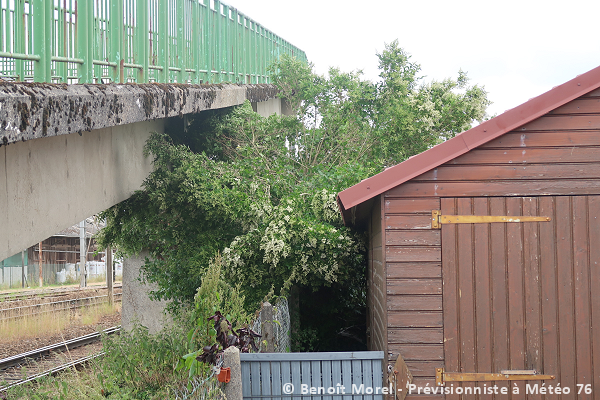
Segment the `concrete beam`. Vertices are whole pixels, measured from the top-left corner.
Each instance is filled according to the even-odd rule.
[[[0,260],[13,255],[63,229],[130,197],[152,170],[151,158],[144,157],[142,150],[151,131],[163,132],[165,118],[238,105],[247,100],[256,103],[270,101],[265,113],[273,112],[277,89],[272,85],[209,85],[147,84],[73,85],[0,82],[0,227]]]
[[[89,84],[79,85],[0,82],[0,146],[12,143],[46,137],[77,133],[130,124],[145,121],[201,112],[205,110],[223,108],[241,104],[246,100],[256,103],[276,98],[277,89],[274,85],[264,84],[247,85],[225,84],[199,85],[175,84]]]
[[[152,170],[152,157],[144,157],[142,149],[151,131],[164,132],[164,119],[95,130],[72,135],[56,136],[16,143],[0,148],[0,255],[0,260],[10,256],[57,233],[63,229],[130,197]]]

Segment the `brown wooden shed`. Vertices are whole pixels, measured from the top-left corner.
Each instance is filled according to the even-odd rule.
[[[402,354],[418,386],[436,386],[436,368],[444,368],[446,373],[457,372],[498,373],[505,370],[534,370],[538,373],[555,375],[556,379],[542,382],[571,389],[562,399],[600,398],[600,71],[598,67],[531,100],[340,193],[338,200],[346,224],[369,231],[368,306],[369,344],[370,350],[384,350],[390,363]],[[500,398],[543,398],[539,395],[526,395],[526,384],[543,383],[538,380],[526,382],[496,382],[499,387],[519,387],[520,394]],[[452,382],[454,386],[492,386],[493,380],[477,384]],[[495,216],[490,223],[481,217],[472,224],[465,216]],[[541,221],[527,221],[523,216],[543,217]],[[593,388],[593,394],[584,394],[587,388]],[[578,396],[579,385],[586,385]],[[447,394],[448,400],[459,397]],[[438,399],[445,396],[425,396]]]

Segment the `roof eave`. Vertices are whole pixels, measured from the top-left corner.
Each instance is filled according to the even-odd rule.
[[[563,105],[600,87],[600,67],[597,67],[518,106],[506,112],[456,136],[413,157],[357,184],[343,191],[338,194],[338,203],[343,216],[347,216],[350,209],[382,193],[453,159],[506,133],[534,120]],[[345,224],[349,224],[348,218],[344,218]]]

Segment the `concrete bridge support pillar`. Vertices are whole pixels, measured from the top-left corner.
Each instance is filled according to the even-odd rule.
[[[273,114],[280,115],[292,115],[291,110],[285,100],[278,98],[273,98],[266,101],[252,103],[253,110],[262,116],[267,117]]]
[[[243,104],[247,100],[255,104],[257,112],[265,116],[275,113],[286,113],[275,86],[267,84],[249,85],[225,84],[209,85],[155,84],[66,85],[17,83],[3,82],[0,86],[0,226],[0,261],[130,197],[152,170],[152,157],[143,157],[143,147],[151,131],[164,132],[166,119]],[[136,319],[154,331],[162,327],[164,303],[153,303],[147,298],[148,289],[137,280],[144,256],[124,260],[123,326],[128,327]]]
[[[145,284],[139,281],[140,269],[144,264],[144,261],[148,254],[145,250],[140,255],[133,257],[128,257],[123,260],[122,313],[122,328],[126,330],[131,330],[136,322],[148,328],[150,333],[156,333],[160,331],[168,324],[172,322],[172,320],[165,310],[167,302],[150,300],[149,296],[149,292],[157,288],[151,284]]]

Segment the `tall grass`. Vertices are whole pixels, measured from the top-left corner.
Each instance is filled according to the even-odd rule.
[[[42,335],[46,336],[60,333],[70,326],[77,325],[88,325],[97,324],[103,316],[120,312],[120,303],[116,303],[112,309],[108,303],[85,307],[75,310],[60,310],[60,306],[46,306],[47,312],[34,315],[28,315],[20,317],[0,320],[0,343],[5,343],[32,338],[38,337]],[[4,313],[3,317],[11,316],[10,314]]]
[[[80,311],[81,321],[82,325],[91,325],[99,323],[101,318],[107,315],[111,315],[121,311],[121,303],[114,303],[112,307],[108,302],[97,305],[84,307]]]
[[[50,335],[58,333],[62,331],[71,324],[72,317],[70,311],[51,311],[46,313],[29,316],[6,319],[0,320],[0,342],[9,342],[36,337],[43,335]],[[3,314],[7,316],[12,316],[10,315]]]
[[[25,385],[11,389],[6,394],[6,398],[12,400],[52,400],[56,399],[65,400],[95,399],[128,400],[138,399],[149,400],[177,399],[198,400],[210,400],[223,399],[222,385],[213,377],[205,381],[209,374],[209,368],[205,368],[205,374],[196,381],[189,381],[187,371],[176,371],[174,367],[177,363],[181,355],[190,351],[189,342],[185,339],[189,326],[175,325],[158,334],[152,335],[145,328],[137,326],[130,332],[124,332],[119,336],[105,337],[104,342],[104,349],[106,353],[103,357],[92,362],[87,369],[80,371],[72,370],[55,377],[49,377],[35,383]],[[192,395],[190,388],[197,388]]]

